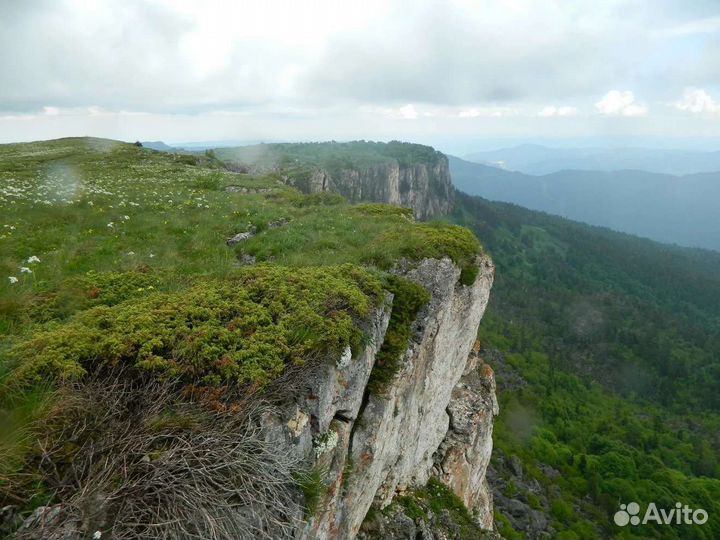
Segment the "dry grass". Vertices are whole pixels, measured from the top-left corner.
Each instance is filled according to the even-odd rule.
[[[177,389],[168,384],[115,374],[63,389],[56,421],[47,430],[50,435],[40,442],[42,452],[39,467],[60,503],[53,519],[36,522],[18,534],[18,538],[91,537],[96,530],[115,539],[145,538],[200,539],[291,538],[303,515],[303,498],[292,475],[300,466],[297,458],[282,452],[278,445],[267,439],[261,425],[262,418],[273,412],[272,406],[255,398],[235,401],[231,407],[209,407],[197,402],[179,402]]]

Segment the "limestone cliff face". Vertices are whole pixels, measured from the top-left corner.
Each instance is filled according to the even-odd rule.
[[[479,524],[491,528],[492,521],[484,475],[491,446],[491,422],[494,408],[479,414],[477,403],[466,403],[459,384],[465,372],[468,377],[468,357],[487,303],[495,269],[488,258],[480,257],[476,260],[480,270],[474,285],[459,284],[460,270],[448,259],[426,259],[416,266],[398,269],[398,273],[425,286],[431,293],[431,300],[419,314],[413,326],[414,336],[405,354],[402,371],[383,395],[368,394],[366,387],[376,353],[382,342],[388,323],[392,298],[388,296],[388,305],[377,310],[369,329],[372,339],[363,352],[352,359],[347,353],[333,365],[323,368],[306,384],[304,392],[278,416],[266,420],[269,436],[288,451],[297,453],[324,475],[327,489],[314,516],[298,526],[297,537],[304,539],[354,539],[372,503],[388,505],[395,495],[409,488],[423,486],[433,473],[454,489],[472,506],[479,509]],[[487,422],[476,433],[464,438],[457,434],[474,422],[481,417]],[[494,395],[483,395],[482,404],[494,403]],[[461,419],[457,409],[473,409]],[[451,457],[459,453],[466,456],[465,462]],[[492,393],[491,387],[485,386],[480,391]]]
[[[463,501],[468,509],[474,514],[479,525],[485,529],[493,529],[493,504],[492,493],[485,477],[492,453],[492,436],[494,417],[499,413],[493,369],[482,360],[479,354],[479,342],[477,342],[470,355],[462,377],[453,390],[452,397],[447,409],[450,419],[450,426],[445,438],[436,453],[434,474],[453,490]]]
[[[331,173],[323,169],[314,169],[306,186],[310,192],[331,191],[338,192],[352,202],[367,201],[387,203],[412,208],[417,219],[424,220],[447,213],[452,209],[454,191],[452,186],[447,159],[444,155],[439,155],[435,163],[414,163],[406,166],[394,161],[366,168],[345,169]]]

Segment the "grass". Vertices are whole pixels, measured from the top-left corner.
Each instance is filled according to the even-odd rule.
[[[414,490],[405,495],[395,497],[392,503],[381,511],[387,515],[392,515],[399,510],[416,522],[428,522],[430,513],[435,517],[435,526],[442,528],[451,526],[451,530],[445,532],[460,540],[473,540],[486,537],[486,533],[479,527],[461,499],[455,493],[436,478],[431,478],[425,486]],[[443,514],[449,518],[449,524],[442,518]],[[368,519],[373,519],[370,513]]]
[[[92,273],[144,271],[159,277],[155,287],[161,290],[181,290],[198,277],[226,278],[237,269],[237,255],[243,252],[269,262],[295,266],[353,263],[388,268],[401,257],[416,259],[448,255],[466,269],[480,248],[471,232],[448,224],[412,224],[408,211],[379,204],[351,206],[334,194],[303,195],[277,183],[277,177],[233,173],[201,165],[188,165],[171,155],[110,141],[91,139],[66,139],[50,142],[0,146],[0,211],[0,337],[24,333],[38,317],[32,311],[52,298],[65,303],[66,316],[86,306],[69,280]],[[236,233],[247,230],[253,224],[260,234],[230,250],[224,240]],[[231,185],[274,187],[272,192],[255,194],[225,193],[223,187]],[[289,225],[269,230],[266,224],[281,219],[289,219]],[[26,263],[34,255],[40,262]],[[32,273],[20,272],[26,266]],[[10,276],[19,280],[10,284]]]
[[[428,294],[420,288],[393,278],[386,272],[401,259],[450,256],[463,270],[470,269],[481,246],[468,230],[442,223],[414,224],[410,210],[378,204],[351,205],[331,192],[305,195],[283,184],[281,173],[243,174],[223,170],[212,155],[173,155],[103,139],[73,138],[36,143],[0,145],[0,376],[1,453],[0,493],[10,494],[10,477],[28,465],[38,427],[53,408],[55,380],[78,379],[107,367],[128,366],[151,377],[178,379],[197,385],[266,385],[290,366],[339,355],[348,345],[355,352],[366,341],[363,328],[385,287],[397,295],[379,378],[390,380],[407,339],[412,317]],[[358,151],[358,163],[373,160],[381,147],[380,161],[410,159],[413,155],[435,160],[425,147],[402,146],[372,147],[366,156],[357,144],[340,152]],[[255,236],[230,249],[225,243],[229,236],[255,229]],[[254,256],[258,264],[245,266],[242,255]]]
[[[295,482],[302,492],[304,497],[305,511],[305,517],[310,518],[314,517],[320,508],[320,504],[328,490],[328,486],[325,481],[325,471],[320,467],[316,466],[306,471],[301,471],[295,474]]]
[[[303,166],[319,167],[335,172],[345,169],[362,169],[393,162],[408,165],[422,163],[434,165],[444,158],[441,153],[428,146],[394,141],[383,143],[360,141],[342,143],[333,142],[315,143],[291,143],[269,144],[231,148],[219,148],[215,150],[215,155],[222,160],[249,165],[265,169],[280,166],[287,170],[294,168],[300,173],[306,172]]]

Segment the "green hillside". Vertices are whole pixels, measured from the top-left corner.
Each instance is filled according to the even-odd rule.
[[[367,141],[347,142],[278,143],[226,148],[218,148],[213,151],[218,158],[226,162],[242,164],[263,169],[278,168],[290,169],[299,166],[310,166],[319,167],[333,172],[345,169],[361,169],[394,161],[404,165],[419,163],[436,164],[444,155],[428,146],[397,141],[386,143]]]
[[[508,538],[527,537],[511,527],[511,505],[502,499],[518,500],[545,515],[557,538],[714,538],[720,535],[720,438],[720,272],[720,253],[676,248],[504,204],[460,194],[454,218],[481,236],[497,267],[496,281],[480,334],[487,359],[496,370],[502,409],[495,428],[494,466],[499,477],[489,480],[502,496],[495,499],[500,531]],[[650,525],[622,529],[613,525],[612,517],[621,504],[633,501],[671,508],[678,502],[707,510],[711,518],[706,526]],[[510,465],[512,455],[521,460],[523,472],[518,476]]]
[[[562,170],[536,176],[466,161],[450,156],[449,162],[454,184],[459,190],[491,200],[517,204],[527,208],[668,243],[720,251],[720,221],[716,217],[720,211],[720,172],[708,172],[678,176],[648,172],[643,170]]]
[[[305,195],[283,184],[279,176],[240,174],[223,170],[213,156],[175,155],[108,140],[82,138],[0,146],[0,502],[23,518],[36,506],[61,500],[101,473],[104,489],[126,489],[121,469],[95,469],[91,463],[122,458],[124,451],[92,441],[111,440],[119,429],[147,430],[139,441],[158,441],[161,454],[168,440],[178,440],[196,425],[225,425],[206,416],[206,401],[221,413],[246,405],[248,396],[268,391],[276,400],[292,383],[272,384],[284,376],[294,378],[304,367],[339,358],[348,347],[355,352],[367,342],[366,327],[373,310],[384,302],[383,289],[395,293],[395,305],[417,309],[428,299],[423,288],[385,272],[400,259],[449,256],[466,271],[465,280],[474,280],[473,261],[482,248],[470,231],[454,225],[414,223],[411,210],[376,204],[351,205],[334,193]],[[405,345],[414,313],[394,315],[387,334],[396,349],[380,351],[388,362],[379,364],[373,380],[390,380],[398,368],[395,355]],[[136,403],[158,394],[159,412]],[[227,241],[239,234],[244,240]]]

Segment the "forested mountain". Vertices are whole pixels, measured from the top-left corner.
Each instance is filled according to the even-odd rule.
[[[620,503],[654,501],[669,508],[679,501],[718,516],[720,491],[720,398],[720,253],[673,247],[505,204],[459,193],[454,219],[474,230],[495,262],[498,271],[490,304],[480,331],[485,356],[496,370],[502,411],[495,426],[494,474],[488,478],[496,493],[496,522],[506,538],[538,537],[543,531],[555,538],[707,538],[720,535],[720,523],[713,517],[706,527],[651,525],[622,530],[611,521]]]
[[[606,171],[566,170],[541,176],[534,176],[469,162],[450,157],[450,168],[454,183],[460,190],[492,200],[515,203],[525,207],[665,242],[688,246],[720,250],[720,173],[694,174],[680,177],[634,170]]]
[[[652,148],[599,148],[595,147],[575,148],[556,148],[533,144],[526,144],[518,146],[489,151],[471,153],[465,157],[468,161],[497,166],[510,170],[536,175],[541,175],[569,169],[608,171],[630,169],[678,175],[720,171],[720,151],[711,152]]]

